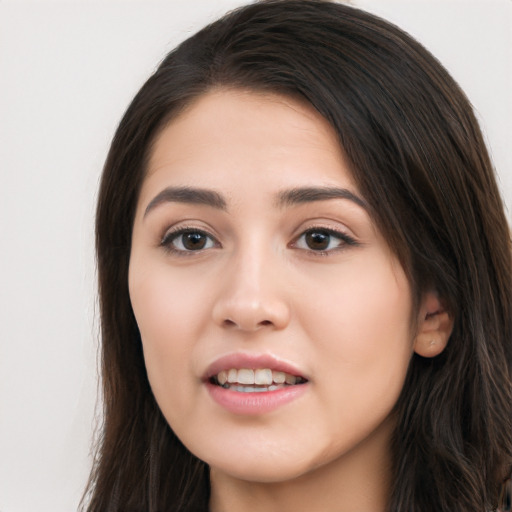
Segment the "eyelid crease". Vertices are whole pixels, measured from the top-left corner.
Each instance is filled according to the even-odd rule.
[[[313,230],[318,230],[325,231],[336,236],[345,237],[356,242],[358,237],[354,232],[343,223],[337,220],[326,218],[318,218],[316,219],[309,219],[300,223],[299,227],[295,229],[295,233],[297,233],[294,238],[295,240],[303,234]]]
[[[159,238],[162,242],[168,235],[173,234],[184,232],[198,232],[206,235],[216,240],[217,240],[217,235],[213,233],[216,231],[210,226],[202,226],[205,224],[203,220],[197,219],[192,218],[190,219],[186,218],[173,223],[169,225],[163,230],[163,234]]]

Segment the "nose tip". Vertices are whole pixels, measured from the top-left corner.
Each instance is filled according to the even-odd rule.
[[[218,325],[230,329],[237,329],[248,332],[254,332],[264,328],[283,329],[288,323],[290,318],[289,309],[285,303],[275,298],[273,299],[269,297],[266,300],[248,301],[240,297],[233,297],[226,301],[219,301],[214,308],[214,319]]]

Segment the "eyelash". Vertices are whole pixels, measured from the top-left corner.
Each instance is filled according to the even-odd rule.
[[[307,251],[314,256],[322,256],[324,257],[329,256],[334,252],[338,252],[343,250],[350,246],[355,247],[359,245],[357,241],[346,233],[342,231],[319,226],[314,226],[302,232],[290,245],[293,247],[297,247],[297,242],[302,238],[310,234],[314,233],[318,234],[321,233],[337,239],[341,242],[337,247],[325,250],[316,250],[309,248],[298,248]]]
[[[329,256],[332,252],[337,252],[346,248],[346,246],[356,246],[360,245],[356,240],[342,231],[332,229],[319,226],[314,226],[304,231],[289,244],[290,247],[294,247],[306,251],[312,255],[317,256]],[[181,257],[189,257],[202,252],[208,249],[220,246],[219,242],[212,235],[205,231],[197,228],[189,227],[183,227],[166,232],[159,244],[168,252]],[[316,250],[309,248],[303,248],[297,247],[298,241],[309,234],[318,233],[334,237],[340,241],[340,246],[325,250]],[[196,250],[178,249],[173,246],[173,242],[177,240],[182,236],[187,234],[198,234],[208,238],[214,245],[210,247],[201,248]]]

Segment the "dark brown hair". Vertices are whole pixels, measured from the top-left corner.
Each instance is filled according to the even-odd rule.
[[[130,303],[127,279],[134,213],[152,142],[163,127],[202,94],[220,86],[284,94],[311,104],[332,125],[350,162],[357,185],[370,206],[374,220],[401,261],[414,290],[416,305],[424,292],[436,288],[456,322],[446,351],[432,360],[413,355],[402,394],[396,406],[398,421],[393,441],[394,457],[392,494],[388,509],[394,512],[483,512],[496,506],[500,484],[512,465],[511,382],[512,340],[512,270],[510,237],[491,162],[469,101],[448,73],[428,51],[398,28],[363,11],[335,3],[312,0],[275,0],[256,3],[235,11],[197,33],[171,52],[139,91],[118,127],[105,166],[98,199],[96,234],[101,320],[104,424],[86,501],[88,512],[208,511],[209,469],[180,443],[158,409],[147,379],[139,334]]]

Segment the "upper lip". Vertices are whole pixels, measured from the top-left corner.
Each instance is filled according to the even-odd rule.
[[[237,352],[217,358],[213,363],[209,365],[204,376],[205,381],[215,376],[223,370],[228,370],[233,368],[238,369],[269,369],[275,371],[279,371],[303,378],[308,380],[307,376],[300,370],[292,364],[270,354],[254,354]]]

